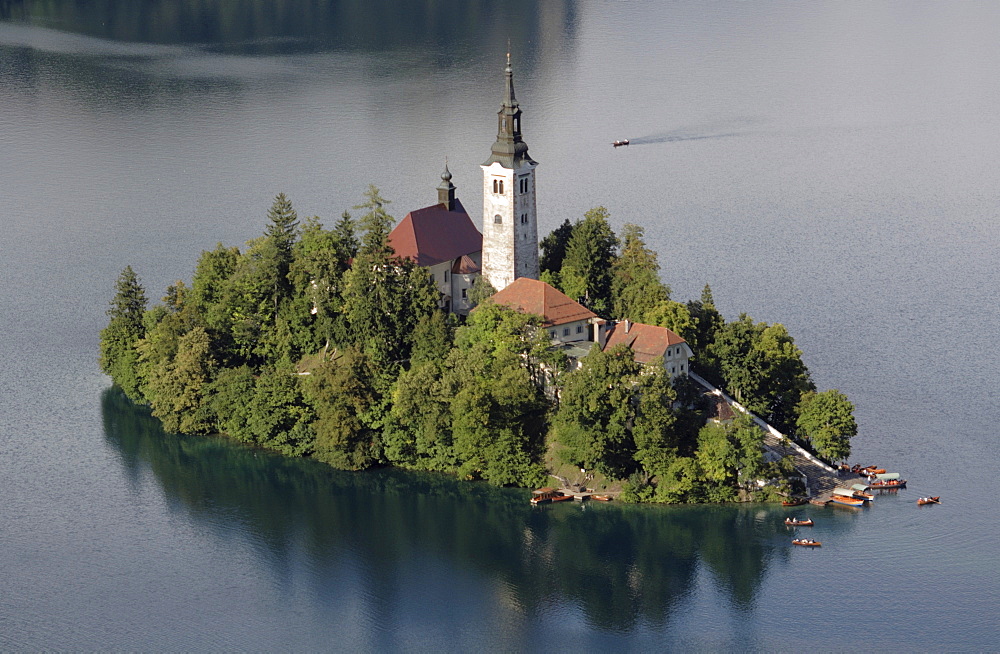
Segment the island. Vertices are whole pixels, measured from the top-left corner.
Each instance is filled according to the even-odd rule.
[[[279,193],[268,212],[264,233],[241,248],[221,245],[201,253],[190,286],[181,280],[168,287],[161,302],[150,307],[139,277],[130,266],[121,273],[100,341],[100,366],[131,401],[148,405],[168,432],[218,434],[291,456],[308,456],[349,471],[388,466],[439,472],[504,486],[574,486],[626,501],[659,503],[773,501],[809,492],[810,465],[832,473],[831,463],[847,459],[857,427],[851,402],[838,390],[817,391],[798,347],[783,325],[756,322],[745,314],[727,322],[717,310],[708,284],[697,301],[677,302],[660,276],[659,256],[646,245],[643,227],[629,222],[616,235],[609,212],[601,206],[537,239],[536,163],[528,153],[508,55],[496,140],[482,169],[484,197],[481,233],[460,202],[446,163],[433,205],[409,212],[397,225],[375,185],[365,191],[357,219],[346,210],[329,230],[317,216],[300,221],[290,199]]]

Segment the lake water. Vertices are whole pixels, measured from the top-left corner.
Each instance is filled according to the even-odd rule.
[[[465,1],[378,3],[220,1],[123,3],[0,1],[0,272],[4,345],[0,352],[0,649],[259,650],[773,650],[889,647],[910,650],[982,651],[999,649],[1000,554],[990,497],[998,466],[1000,289],[1000,4],[991,2]],[[860,429],[852,459],[901,471],[911,486],[860,511],[807,507],[793,513],[815,518],[820,550],[791,549],[782,509],[770,506],[650,507],[579,505],[530,510],[526,493],[395,471],[348,475],[308,461],[283,459],[218,440],[163,435],[144,411],[123,403],[96,366],[98,336],[117,273],[131,263],[155,298],[175,279],[190,279],[198,253],[220,242],[236,246],[261,233],[273,195],[287,192],[299,212],[333,221],[375,182],[398,217],[432,202],[446,158],[466,207],[481,207],[480,168],[492,145],[508,38],[527,141],[539,167],[538,209],[543,233],[597,205],[607,205],[615,224],[642,223],[677,300],[691,299],[709,282],[721,311],[788,325],[821,389],[840,388],[855,402]],[[917,508],[914,499],[940,494],[943,505]]]

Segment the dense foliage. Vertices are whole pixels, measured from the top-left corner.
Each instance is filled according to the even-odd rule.
[[[494,290],[481,280],[471,293],[478,308],[462,321],[441,312],[438,293],[426,270],[396,256],[387,240],[394,222],[377,187],[366,190],[357,221],[346,211],[330,231],[316,217],[300,221],[290,201],[280,193],[267,214],[264,233],[241,249],[222,245],[201,254],[191,284],[171,284],[161,303],[148,309],[145,291],[130,266],[120,276],[101,338],[100,366],[133,401],[147,404],[168,431],[195,434],[224,433],[237,440],[296,456],[310,456],[339,468],[356,470],[385,465],[444,472],[501,485],[543,484],[549,465],[571,465],[624,484],[625,497],[639,502],[725,501],[759,496],[757,480],[783,477],[791,471],[765,462],[760,430],[747,421],[707,426],[704,400],[687,377],[673,383],[661,362],[638,364],[627,346],[604,351],[598,345],[569,372],[565,353],[552,347],[539,316],[525,315],[487,301]],[[542,241],[544,276],[603,316],[653,323],[679,332],[692,345],[701,370],[775,425],[796,428],[823,456],[844,458],[855,430],[851,404],[836,391],[816,394],[800,353],[782,325],[756,324],[746,316],[727,324],[718,312],[708,286],[698,302],[676,303],[660,279],[657,255],[644,244],[642,228],[626,224],[621,241],[611,228],[607,210],[598,207],[574,224],[567,222]]]

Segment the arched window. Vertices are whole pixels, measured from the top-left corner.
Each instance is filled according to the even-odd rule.
[[[500,214],[496,214],[494,218],[494,223],[497,224],[501,224],[502,222],[502,217]]]
[[[498,180],[494,179],[493,182],[493,192],[494,194],[498,193]]]
[[[500,180],[499,183],[499,193],[502,194],[504,193],[504,184],[503,180]]]

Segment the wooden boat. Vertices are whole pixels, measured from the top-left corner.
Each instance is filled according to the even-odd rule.
[[[850,494],[837,494],[836,489],[831,497],[831,502],[847,506],[860,507],[864,505],[865,500],[861,498],[857,498]]]
[[[936,504],[940,504],[940,496],[935,496],[931,497],[923,497],[918,499],[917,502],[918,505]]]
[[[895,490],[906,487],[906,480],[900,480],[898,481],[879,482],[877,481],[872,483],[869,488],[872,490]]]
[[[868,476],[880,474],[885,474],[886,470],[882,468],[878,468],[875,466],[869,466],[860,470],[860,474]]]
[[[810,539],[793,539],[791,544],[795,545],[807,547],[821,547],[821,542]]]
[[[565,497],[562,492],[554,488],[548,487],[533,490],[533,496],[530,501],[531,505],[536,505],[554,502],[556,497]]]
[[[850,488],[853,492],[853,496],[859,498],[870,501],[874,500],[875,498],[874,494],[867,492],[868,486],[863,484],[855,484]]]
[[[591,495],[590,498],[597,501],[608,502],[612,501],[613,497],[606,495]]]
[[[878,473],[875,480],[869,484],[869,489],[874,490],[882,490],[904,488],[906,485],[906,480],[900,478],[899,473]]]
[[[813,520],[811,519],[800,520],[796,518],[786,518],[784,522],[785,525],[794,526],[813,526],[814,524]]]
[[[613,147],[618,148],[616,147],[627,146],[629,145],[629,140],[627,139],[623,139],[621,140],[617,140],[613,142]]]
[[[798,506],[807,503],[807,498],[791,498],[793,499],[783,500],[781,505],[787,507]]]

